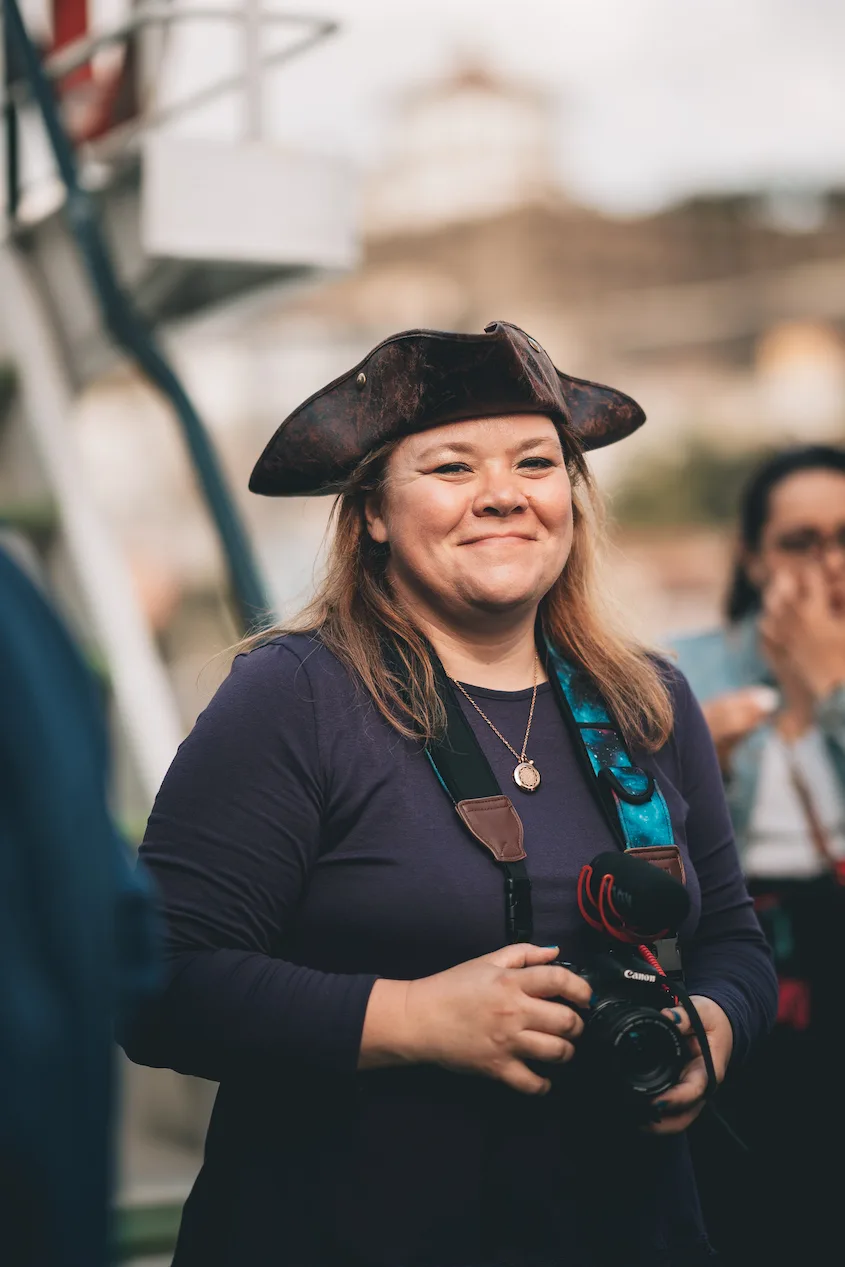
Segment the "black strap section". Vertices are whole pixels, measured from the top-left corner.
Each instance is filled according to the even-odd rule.
[[[504,862],[499,864],[505,872],[505,907],[507,935],[510,943],[529,942],[533,939],[533,911],[530,880],[524,859],[513,862]]]
[[[502,795],[500,787],[477,738],[459,704],[451,682],[433,648],[429,645],[429,654],[436,681],[437,691],[446,711],[447,727],[442,739],[427,743],[428,754],[454,803],[461,801]],[[510,943],[529,941],[533,938],[533,912],[529,874],[524,859],[513,862],[496,863],[504,871],[505,889],[505,912],[507,936]],[[392,671],[402,680],[404,676],[402,662],[391,645],[386,643],[385,652]]]
[[[716,1108],[714,1103],[719,1087],[711,1052],[704,1025],[683,981],[673,978],[670,982],[670,988],[685,1008],[689,1017],[693,1032],[699,1043],[707,1077],[707,1084],[704,1095],[705,1106],[738,1148],[746,1155],[751,1155],[751,1150],[742,1138]]]
[[[596,778],[607,783],[618,797],[630,804],[637,805],[644,804],[650,800],[655,790],[655,781],[652,774],[632,765],[632,772],[642,774],[646,777],[647,783],[643,792],[639,793],[633,792],[623,784],[609,767],[602,767],[597,774]]]
[[[699,1043],[707,1079],[707,1084],[704,1094],[705,1108],[720,1125],[737,1147],[747,1156],[751,1156],[751,1149],[716,1108],[715,1103],[718,1090],[718,1082],[704,1025],[696,1008],[682,980],[669,978],[668,986],[687,1011],[693,1033]]]
[[[451,682],[433,648],[430,652],[438,693],[446,711],[447,721],[446,733],[442,739],[430,742],[427,747],[428,753],[454,802],[500,795],[501,789],[474,732],[460,706]],[[530,878],[524,860],[497,863],[505,873],[505,912],[507,936],[511,943],[531,940],[533,936],[533,913]]]
[[[699,1042],[707,1079],[707,1084],[705,1092],[705,1099],[710,1100],[718,1088],[718,1084],[709,1043],[703,1023],[695,1006],[683,982],[673,978],[669,984],[669,988],[676,996],[684,1006],[687,1012],[694,1035]]]
[[[501,795],[501,789],[473,730],[459,705],[451,682],[432,648],[430,653],[438,694],[445,708],[447,720],[446,733],[441,740],[429,742],[427,749],[454,802]]]

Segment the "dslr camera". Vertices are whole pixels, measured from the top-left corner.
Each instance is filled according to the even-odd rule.
[[[650,1101],[676,1084],[689,1058],[685,1041],[672,1021],[661,1014],[661,1009],[673,1006],[673,1000],[662,981],[666,980],[630,947],[614,947],[598,951],[590,957],[587,966],[577,966],[567,961],[557,961],[587,981],[592,988],[595,1001],[589,1009],[581,1010],[585,1029],[577,1045],[577,1064],[591,1080],[595,1079],[615,1103],[638,1116],[648,1115]]]
[[[578,907],[586,925],[582,965],[558,961],[592,985],[593,1005],[581,1011],[585,1029],[577,1045],[576,1065],[586,1081],[594,1083],[603,1103],[640,1121],[651,1116],[651,1100],[676,1084],[689,1057],[687,1044],[672,1021],[660,1013],[682,996],[708,1067],[708,1084],[712,1083],[712,1068],[703,1027],[682,983],[676,936],[690,909],[687,890],[675,876],[636,857],[636,850],[600,854],[581,870],[578,886]],[[673,962],[661,963],[650,947],[660,950]]]

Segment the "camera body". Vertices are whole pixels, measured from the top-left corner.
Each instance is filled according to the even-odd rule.
[[[581,966],[565,961],[556,961],[591,984],[595,1000],[589,1009],[578,1009],[584,1021],[584,1031],[577,1045],[577,1064],[585,1075],[597,1082],[617,1107],[625,1108],[638,1117],[648,1116],[650,1100],[676,1084],[688,1059],[686,1044],[675,1024],[661,1013],[661,1009],[672,1006],[673,1000],[659,975],[630,946],[600,948]]]

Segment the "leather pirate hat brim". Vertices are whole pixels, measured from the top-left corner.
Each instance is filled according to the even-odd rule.
[[[356,366],[316,393],[291,413],[276,431],[252,471],[249,490],[266,496],[299,496],[336,493],[367,454],[391,440],[452,422],[503,414],[536,413],[546,415],[577,438],[585,450],[597,449],[623,439],[643,424],[646,416],[639,405],[622,391],[560,373],[540,345],[516,326],[495,321],[481,335],[415,330],[399,333],[380,343]]]

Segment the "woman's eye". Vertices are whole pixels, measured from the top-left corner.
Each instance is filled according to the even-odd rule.
[[[440,464],[433,473],[447,475],[456,474],[471,473],[471,468],[466,462],[455,462]],[[521,460],[518,469],[529,470],[542,470],[551,468],[554,464],[551,460],[541,457],[534,457]]]

